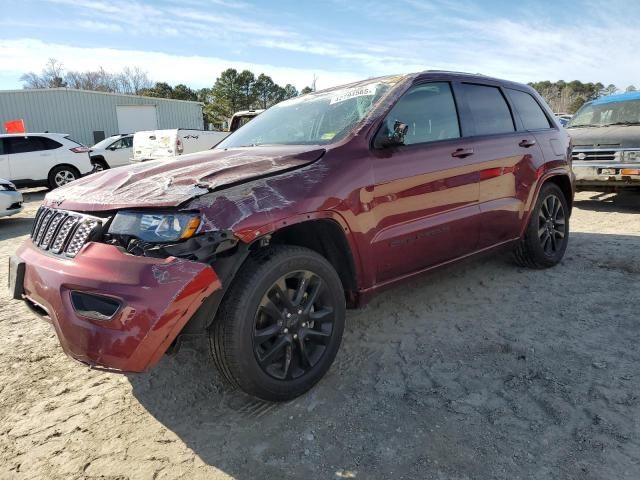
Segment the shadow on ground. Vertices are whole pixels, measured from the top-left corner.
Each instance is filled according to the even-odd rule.
[[[506,478],[555,479],[640,478],[640,444],[638,424],[640,402],[637,398],[640,327],[636,317],[640,292],[601,286],[637,284],[638,264],[629,263],[626,252],[637,251],[639,236],[574,233],[564,261],[554,269],[532,271],[515,267],[506,255],[478,260],[438,272],[383,293],[365,309],[348,313],[344,340],[338,358],[328,375],[309,393],[287,404],[262,403],[224,386],[207,355],[205,343],[166,358],[149,373],[129,377],[135,397],[158,421],[178,435],[203,461],[239,479],[270,478],[424,478],[435,479]],[[609,253],[606,259],[597,254],[605,248]]]
[[[575,199],[575,206],[581,209],[603,212],[636,213],[640,213],[640,189],[626,189],[615,193],[595,192],[585,192]],[[584,198],[585,195],[589,195],[587,199]]]

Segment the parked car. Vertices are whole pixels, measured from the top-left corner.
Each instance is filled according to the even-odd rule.
[[[164,159],[162,160],[172,159],[177,156],[211,149],[224,138],[244,125],[265,110],[246,110],[237,112],[229,119],[229,131],[212,131],[177,129],[137,132],[134,137],[134,154],[131,160],[137,162]]]
[[[0,178],[5,178],[20,186],[47,186],[52,189],[62,186],[91,172],[93,168],[90,161],[87,147],[71,139],[68,134],[50,133],[29,133],[27,134],[0,134]]]
[[[584,104],[566,127],[573,140],[572,157],[577,186],[593,188],[616,188],[640,186],[640,92],[631,92],[622,94],[607,96]]]
[[[232,117],[229,122],[229,131],[233,132],[241,127],[246,124],[257,116],[265,111],[264,109],[258,109],[256,110],[249,110],[239,111],[235,113]]]
[[[130,161],[133,155],[133,134],[119,134],[108,137],[92,146],[89,151],[91,162],[94,166],[96,171],[98,171],[130,164]]]
[[[21,192],[17,191],[15,185],[7,180],[0,178],[0,217],[4,217],[13,215],[19,213],[23,210],[23,197]]]
[[[346,309],[364,305],[372,295],[393,284],[474,255],[502,248],[513,250],[517,264],[541,269],[559,264],[567,246],[573,191],[568,136],[539,95],[528,86],[482,76],[431,71],[417,74],[376,78],[291,99],[272,107],[221,142],[215,149],[167,162],[144,163],[126,171],[108,170],[49,193],[37,214],[31,236],[10,260],[11,293],[54,324],[64,350],[78,361],[116,371],[141,372],[155,365],[166,351],[177,351],[184,339],[197,335],[208,337],[214,361],[227,379],[248,393],[267,400],[287,400],[306,392],[328,371],[341,343]]]
[[[142,162],[150,160],[169,159],[178,156],[210,149],[228,135],[228,132],[184,129],[168,129],[166,130],[142,131],[134,133],[133,142],[133,156],[131,160],[134,162]]]

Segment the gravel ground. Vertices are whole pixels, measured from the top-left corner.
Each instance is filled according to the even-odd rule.
[[[0,293],[0,478],[101,478],[124,479],[200,478],[277,479],[285,478],[530,479],[640,479],[640,383],[638,343],[640,339],[640,193],[602,194],[583,192],[576,199],[570,244],[562,264],[545,272],[516,268],[506,255],[469,261],[383,293],[364,310],[349,312],[341,353],[326,378],[308,394],[287,404],[266,404],[225,388],[201,345],[185,349],[146,374],[126,376],[93,371],[65,357],[50,325],[33,317],[22,304]],[[6,278],[7,258],[25,237],[43,193],[31,192],[22,215],[0,221],[0,278]]]

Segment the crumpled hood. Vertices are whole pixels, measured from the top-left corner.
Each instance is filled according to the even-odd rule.
[[[640,126],[631,125],[627,126],[596,127],[571,128],[567,130],[571,137],[575,148],[640,148]]]
[[[55,190],[46,195],[44,205],[80,211],[104,211],[125,208],[150,207],[175,207],[188,200],[220,187],[304,166],[317,160],[324,154],[325,150],[316,146],[263,146],[221,150],[210,150],[183,156],[176,160],[153,161],[109,170],[87,176]]]

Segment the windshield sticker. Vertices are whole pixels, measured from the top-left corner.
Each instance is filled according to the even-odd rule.
[[[375,95],[377,88],[379,84],[375,83],[344,90],[339,90],[332,96],[330,101],[330,105],[344,101],[352,98],[364,96],[371,96]]]

